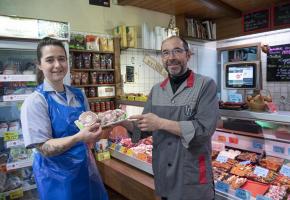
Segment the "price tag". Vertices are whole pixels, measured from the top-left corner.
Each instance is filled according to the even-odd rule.
[[[256,200],[273,200],[271,198],[260,195],[257,195],[256,198]]]
[[[229,157],[224,156],[219,154],[216,159],[216,161],[221,162],[219,163],[223,163],[227,162],[228,158]]]
[[[288,148],[288,155],[290,155],[290,148]]]
[[[129,149],[128,149],[126,153],[128,156],[133,156],[133,150]]]
[[[12,192],[11,191],[9,195],[10,199],[15,199],[23,197],[23,188],[19,188],[17,189]]]
[[[236,144],[238,144],[239,141],[237,137],[229,137],[229,143]]]
[[[222,135],[219,135],[217,139],[218,141],[223,142],[225,143],[226,141],[226,137]]]
[[[281,154],[284,154],[285,152],[285,148],[280,146],[273,146],[273,152]]]
[[[263,149],[263,145],[260,141],[254,140],[252,144],[252,147],[255,149]]]
[[[4,193],[0,193],[0,200],[6,200],[5,194]]]
[[[250,164],[252,162],[248,161],[243,161],[238,164],[245,165]]]
[[[4,141],[9,141],[16,140],[20,137],[19,136],[17,132],[5,132],[4,135]]]
[[[269,170],[258,166],[256,166],[254,172],[255,175],[265,177],[268,175]]]
[[[280,171],[280,173],[288,177],[290,177],[290,167],[286,165],[282,165],[282,167]]]
[[[235,191],[235,196],[243,200],[250,200],[251,195],[250,192],[247,191],[239,188]]]
[[[115,150],[116,146],[116,143],[112,143],[110,147],[111,149]]]
[[[229,189],[229,184],[227,184],[221,181],[217,181],[215,185],[215,188],[220,191],[227,193],[228,193]]]

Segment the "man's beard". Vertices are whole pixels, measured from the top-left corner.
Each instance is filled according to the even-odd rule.
[[[182,75],[187,71],[186,69],[187,67],[180,62],[180,61],[176,59],[174,59],[166,61],[165,65],[165,69],[169,75],[169,76],[173,77],[177,77]],[[174,74],[170,73],[170,72],[168,68],[168,66],[170,66],[171,65],[179,65],[180,67],[180,71],[176,74]]]

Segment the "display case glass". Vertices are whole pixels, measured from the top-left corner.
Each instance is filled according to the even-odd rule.
[[[290,112],[264,113],[244,111],[220,110],[221,119],[215,132],[212,138],[212,161],[217,199],[267,199],[266,197],[273,199],[289,199],[289,190],[290,180],[289,176],[290,162]],[[135,144],[131,143],[130,138],[126,138],[123,128],[118,127],[113,133],[113,137],[110,144],[111,154],[114,157],[141,170],[153,175],[151,163],[152,159],[152,137],[146,138]],[[123,100],[121,104],[127,104]]]

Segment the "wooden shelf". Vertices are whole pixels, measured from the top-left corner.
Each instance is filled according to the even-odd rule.
[[[104,51],[89,50],[85,50],[75,49],[69,49],[70,52],[74,52],[85,53],[91,53],[106,54],[114,54],[114,52]]]
[[[203,43],[208,42],[215,41],[217,40],[211,39],[206,39],[196,38],[188,36],[183,36],[184,39],[190,41],[202,42]]]
[[[78,69],[72,68],[71,71],[82,72],[99,71],[97,72],[112,72],[116,70],[114,69]]]
[[[107,86],[114,86],[117,84],[91,84],[89,85],[72,85],[72,86],[80,88],[85,87],[92,87]]]
[[[89,102],[90,101],[98,100],[109,99],[113,99],[117,97],[114,96],[108,96],[104,97],[89,97],[87,98]]]
[[[118,105],[122,104],[123,105],[127,105],[140,107],[144,107],[146,102],[137,101],[133,101],[123,100],[118,99],[116,102]]]

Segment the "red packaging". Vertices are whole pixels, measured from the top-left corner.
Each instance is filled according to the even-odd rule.
[[[110,101],[110,109],[113,110],[115,109],[115,105],[114,101]]]
[[[99,113],[101,109],[100,108],[100,103],[99,102],[95,102],[95,112]]]
[[[106,110],[105,102],[100,102],[100,110],[101,112],[105,112]]]
[[[110,101],[106,101],[105,103],[106,105],[106,110],[110,110],[111,109],[110,106]]]
[[[90,104],[90,110],[93,112],[95,112],[95,104],[96,103],[92,102]]]

